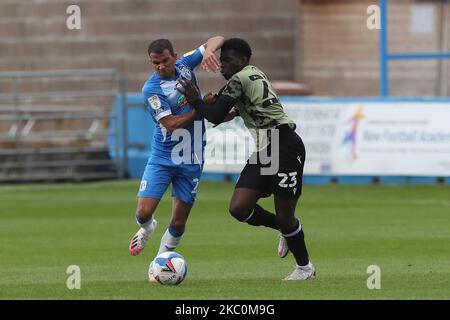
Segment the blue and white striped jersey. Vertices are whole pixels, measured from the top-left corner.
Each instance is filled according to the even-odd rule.
[[[205,128],[203,117],[197,116],[194,122],[185,128],[190,133],[190,141],[179,136],[175,130],[172,134],[158,121],[169,115],[180,115],[189,112],[193,107],[186,100],[183,94],[176,90],[178,83],[178,79],[181,77],[192,82],[197,85],[194,69],[201,63],[205,49],[202,45],[200,47],[183,55],[183,56],[175,62],[176,76],[168,79],[162,79],[156,70],[151,77],[147,80],[142,89],[143,96],[147,110],[151,113],[153,120],[156,124],[152,145],[152,150],[150,158],[151,162],[159,164],[172,166],[180,163],[173,162],[172,151],[178,152],[180,150],[190,150],[191,155],[183,155],[183,159],[190,159],[190,163],[203,164],[204,160],[203,154],[204,150],[205,142],[204,138]]]

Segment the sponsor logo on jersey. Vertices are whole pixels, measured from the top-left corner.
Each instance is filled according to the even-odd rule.
[[[180,108],[181,108],[187,105],[188,103],[184,95],[180,95],[177,102],[177,107]]]

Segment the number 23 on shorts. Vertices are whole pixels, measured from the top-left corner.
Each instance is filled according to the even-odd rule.
[[[296,175],[297,177],[297,171],[293,171],[295,172],[283,173],[278,173],[278,177],[282,178],[278,185],[282,188],[292,188],[296,186],[297,184],[297,180]]]

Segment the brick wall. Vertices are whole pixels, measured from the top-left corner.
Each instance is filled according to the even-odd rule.
[[[147,59],[146,51],[149,41],[163,37],[171,39],[177,51],[182,53],[193,48],[211,36],[220,34],[226,37],[236,36],[248,39],[254,50],[253,63],[261,67],[272,80],[295,80],[310,86],[316,95],[357,96],[378,95],[379,68],[378,55],[378,32],[366,29],[367,6],[378,2],[374,0],[284,0],[280,1],[256,0],[113,0],[78,1],[52,0],[2,0],[0,4],[0,70],[40,70],[78,68],[116,68],[128,76],[128,90],[138,92],[152,71]],[[449,5],[438,1],[391,0],[389,7],[389,44],[391,52],[434,51],[450,51],[450,15],[447,15],[447,36],[440,33],[441,22],[445,19],[444,12],[450,12]],[[390,63],[390,87],[392,95],[446,95],[449,90],[449,65],[447,61],[423,60],[419,61],[396,61]],[[413,4],[434,7],[437,20],[434,33],[430,35],[411,35],[410,30],[410,9]],[[66,9],[71,3],[81,6],[82,30],[67,30],[66,25]],[[222,76],[199,71],[199,82],[204,91],[215,89],[223,84]],[[73,85],[61,82],[54,85],[62,90]],[[10,91],[9,84],[0,85],[0,93]],[[99,84],[85,82],[82,86],[94,87]],[[41,90],[40,86],[28,86],[32,90]]]
[[[0,71],[25,70],[38,70],[84,68],[116,68],[128,76],[128,91],[140,92],[143,83],[153,71],[147,59],[147,47],[150,41],[162,37],[171,39],[176,50],[181,53],[191,50],[211,36],[220,35],[227,37],[237,36],[247,39],[254,49],[253,63],[259,66],[273,79],[294,80],[294,57],[296,22],[299,3],[295,0],[274,1],[262,0],[117,0],[74,1],[56,0],[25,1],[5,0],[0,2]],[[66,25],[66,7],[72,4],[80,5],[81,11],[81,30],[67,30]],[[216,89],[224,83],[219,74],[210,74],[200,71],[199,76],[200,86],[205,90]],[[59,87],[64,88],[64,84],[60,82]]]
[[[311,85],[315,94],[337,96],[368,96],[379,95],[379,63],[378,59],[379,41],[378,31],[371,31],[366,28],[367,7],[378,2],[371,0],[300,0],[296,65],[296,80]],[[397,0],[389,1],[388,10],[389,36],[389,52],[423,52],[450,51],[448,45],[442,42],[441,23],[448,5],[433,1]],[[428,60],[412,60],[408,61],[390,61],[390,95],[399,96],[446,95],[448,85],[440,89],[441,84],[447,84],[448,67],[446,61]],[[411,5],[432,6],[436,17],[435,33],[430,34],[411,34],[410,29]],[[441,81],[440,71],[445,80]]]

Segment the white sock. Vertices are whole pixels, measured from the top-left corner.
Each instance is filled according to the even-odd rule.
[[[311,271],[313,268],[313,266],[311,262],[309,260],[309,263],[307,265],[303,266],[297,266],[301,269],[307,271]]]
[[[165,233],[161,239],[159,251],[158,251],[157,255],[167,251],[173,251],[178,245],[182,238],[182,233],[179,237],[174,237],[169,231],[169,229],[166,229]]]
[[[150,219],[146,222],[145,223],[141,223],[136,219],[137,224],[145,230],[147,231],[145,232],[153,232],[154,227],[153,222],[153,214]]]

